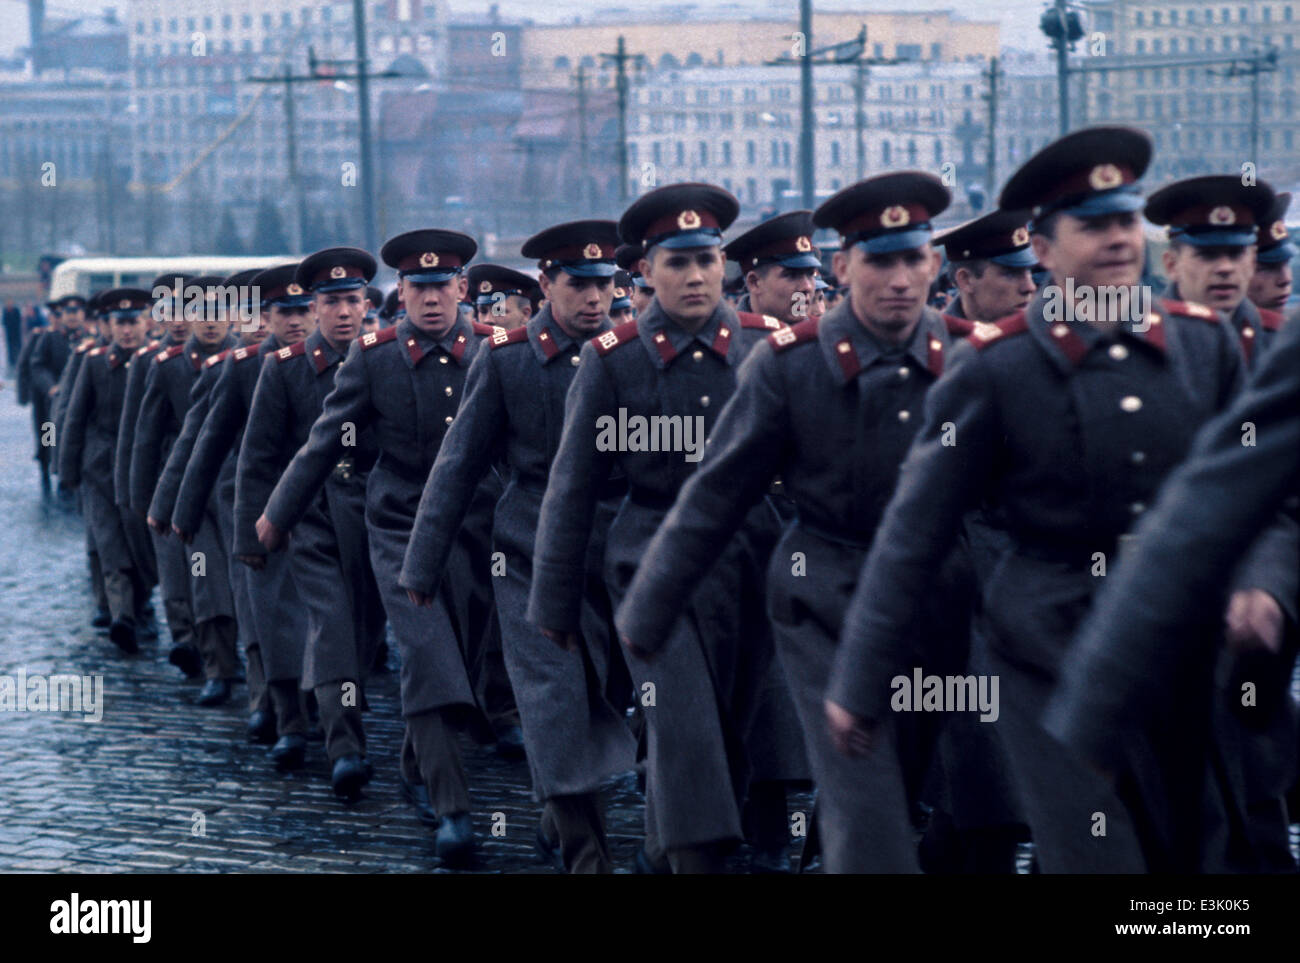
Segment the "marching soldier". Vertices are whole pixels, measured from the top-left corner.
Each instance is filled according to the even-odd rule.
[[[1274,205],[1268,215],[1256,228],[1256,268],[1248,288],[1248,297],[1260,310],[1285,314],[1292,290],[1292,276],[1291,263],[1299,251],[1291,239],[1284,219],[1291,199],[1289,191],[1276,194]]]
[[[288,549],[293,583],[306,618],[305,645],[298,663],[302,689],[315,694],[330,762],[332,788],[342,799],[355,800],[371,773],[361,715],[366,671],[382,639],[384,616],[368,555],[365,521],[365,484],[377,455],[372,429],[360,430],[353,452],[340,459],[296,526]],[[234,553],[251,568],[254,581],[280,562],[257,541],[256,524],[279,477],[306,440],[331,390],[347,349],[361,331],[361,305],[356,285],[338,289],[329,284],[331,269],[358,259],[358,251],[334,248],[310,256],[291,273],[275,268],[256,279],[270,308],[273,332],[292,316],[309,328],[314,317],[318,325],[304,340],[294,340],[263,358],[239,451],[236,484]],[[310,284],[317,277],[327,289],[311,293]]]
[[[813,224],[811,211],[797,210],[764,221],[732,240],[724,249],[728,259],[739,264],[741,284],[748,295],[748,310],[758,314],[774,317],[789,326],[808,319],[811,310],[820,258],[812,244]]]
[[[608,531],[604,566],[607,586],[615,602],[622,598],[650,540],[702,451],[707,432],[734,389],[736,368],[755,342],[779,323],[751,315],[740,317],[722,299],[721,232],[735,220],[739,204],[729,192],[709,184],[676,184],[649,191],[624,212],[618,231],[626,243],[642,244],[641,268],[657,295],[636,321],[604,333],[583,347],[577,373],[567,398],[565,425],[542,504],[527,617],[548,638],[573,652],[580,646],[585,575],[596,504],[616,467],[624,470],[630,491]],[[633,657],[629,666],[648,721],[646,852],[651,864],[666,855],[673,872],[720,871],[728,848],[742,838],[740,809],[748,779],[742,739],[752,713],[755,694],[746,644],[756,631],[741,601],[746,580],[758,577],[747,545],[736,539],[711,574],[675,600],[674,612],[686,609],[654,665]],[[683,433],[652,448],[635,444],[612,426],[630,417],[675,419]]]
[[[33,336],[33,345],[26,361],[36,441],[36,456],[41,476],[42,493],[50,493],[50,473],[57,470],[51,450],[57,442],[57,436],[52,437],[53,422],[52,418],[62,373],[74,349],[85,338],[81,329],[85,301],[78,296],[69,296],[47,303],[50,321],[46,331]]]
[[[430,605],[447,570],[459,532],[481,482],[500,458],[510,471],[510,481],[496,508],[491,548],[505,554],[505,575],[493,579],[507,669],[517,695],[535,796],[545,803],[544,823],[555,829],[563,867],[570,872],[610,872],[611,866],[598,792],[603,779],[632,768],[634,744],[621,712],[604,696],[611,658],[621,658],[611,645],[608,602],[601,604],[599,533],[583,581],[589,593],[582,598],[582,632],[573,649],[561,652],[525,620],[532,565],[533,540],[549,468],[563,428],[565,399],[583,344],[610,328],[607,315],[618,232],[613,221],[581,221],[557,225],[531,237],[521,253],[545,265],[540,281],[547,305],[523,327],[495,333],[471,366],[458,416],[447,434],[426,484],[399,581],[417,605]]]
[[[301,290],[288,295],[297,267],[296,262],[264,271],[252,270],[227,278],[226,286],[239,291],[241,299],[258,290],[259,330],[244,333],[243,344],[224,355],[204,407],[193,404],[174,454],[184,455],[191,418],[203,418],[193,442],[170,516],[173,531],[187,544],[200,531],[216,490],[216,520],[227,550],[234,539],[235,474],[239,450],[263,358],[305,339],[311,330],[310,296]],[[255,574],[230,553],[230,573],[238,624],[248,664],[250,718],[249,735],[257,741],[267,740],[260,726],[279,736],[269,753],[278,770],[300,769],[305,762],[307,722],[299,692],[306,619],[285,556],[276,554]]]
[[[474,840],[468,788],[456,735],[458,727],[482,720],[470,667],[479,664],[481,637],[471,623],[473,559],[460,558],[431,609],[414,605],[398,583],[403,557],[424,484],[446,430],[454,420],[468,368],[483,336],[458,311],[467,289],[463,268],[478,248],[472,237],[449,230],[418,230],[390,239],[381,251],[385,262],[398,270],[399,288],[409,316],[397,325],[353,343],[311,434],[278,482],[257,525],[260,542],[273,552],[301,519],[340,460],[355,443],[351,433],[373,427],[381,453],[367,483],[367,522],[371,560],[383,602],[402,654],[401,697],[410,749],[439,822],[434,849],[447,864],[464,864],[473,856]],[[302,277],[317,294],[364,286],[376,270],[373,258],[361,250],[319,256]]]
[[[109,630],[110,639],[126,653],[137,652],[136,618],[147,597],[148,587],[140,575],[113,498],[113,461],[129,360],[142,341],[146,324],[144,316],[150,303],[148,292],[124,287],[104,293],[102,305],[112,340],[110,345],[89,350],[71,392],[66,415],[66,429],[60,451],[60,484],[72,490],[81,489],[81,502],[90,541],[102,567],[104,587],[112,621]]]
[[[635,311],[631,299],[631,289],[632,285],[631,276],[628,272],[620,270],[615,273],[613,284],[613,295],[609,310],[609,320],[612,326],[616,326],[635,319]]]
[[[150,340],[138,349],[127,363],[127,378],[114,458],[114,493],[126,537],[133,547],[133,556],[140,560],[148,582],[159,586],[172,644],[168,659],[189,678],[197,677],[201,668],[194,636],[194,626],[188,579],[188,565],[183,544],[150,530],[145,519],[147,505],[138,509],[131,504],[130,472],[136,425],[148,375],[157,352],[183,344],[188,339],[190,326],[183,313],[182,298],[185,284],[190,280],[184,276],[165,275],[156,278],[150,288],[153,303],[150,319],[165,329],[162,338]]]
[[[1153,193],[1146,204],[1146,216],[1152,223],[1167,226],[1170,244],[1161,257],[1170,284],[1163,297],[1185,300],[1221,311],[1237,335],[1248,370],[1252,370],[1282,324],[1282,314],[1259,309],[1246,297],[1255,269],[1256,226],[1267,222],[1276,197],[1264,182],[1246,187],[1238,176],[1212,175],[1175,182]]]
[[[133,442],[130,475],[131,506],[145,515],[152,531],[163,537],[169,530],[170,507],[155,503],[163,471],[177,442],[193,399],[191,393],[206,361],[233,346],[230,317],[223,299],[223,278],[206,276],[191,279],[185,289],[185,298],[202,291],[202,299],[197,305],[187,299],[185,314],[197,313],[189,339],[182,345],[174,345],[158,352],[147,375]],[[226,563],[226,552],[212,524],[213,533],[195,542],[196,551],[192,557],[178,540],[180,561],[186,566],[197,648],[207,680],[196,701],[201,706],[217,706],[229,700],[232,681],[240,676],[233,603]]]
[[[797,708],[818,794],[818,820],[827,870],[834,872],[916,870],[903,778],[891,739],[878,758],[865,763],[840,758],[824,735],[822,701],[840,625],[856,576],[916,426],[925,394],[943,369],[953,340],[939,314],[925,306],[925,296],[938,268],[938,254],[930,248],[930,221],[949,205],[949,192],[931,175],[905,172],[875,177],[839,192],[817,211],[817,224],[836,228],[846,241],[835,257],[836,274],[848,280],[851,297],[819,321],[806,320],[772,334],[752,352],[741,371],[739,388],[712,431],[707,454],[648,548],[616,619],[626,646],[649,657],[670,640],[676,599],[688,595],[778,475],[797,510],[797,520],[785,530],[769,570],[768,597],[778,648]],[[805,211],[736,251],[748,273],[806,253],[814,219]],[[785,282],[779,297],[793,304],[811,288],[811,276],[784,276],[772,266],[769,280]],[[761,306],[779,307],[768,285],[751,283]]]
[[[1037,288],[1031,274],[1037,260],[1031,245],[1026,218],[1022,212],[996,210],[991,213],[936,235],[933,242],[944,248],[957,294],[944,310],[946,316],[966,321],[991,323],[1027,307]],[[967,325],[966,334],[974,325]]]
[[[648,308],[654,297],[654,290],[641,274],[639,269],[643,251],[639,244],[621,244],[616,250],[616,263],[619,268],[627,272],[631,280],[629,295],[634,312],[639,314]]]
[[[1150,161],[1151,139],[1135,129],[1104,127],[1076,131],[1046,146],[1015,173],[1002,190],[1001,207],[1032,211],[1034,251],[1054,277],[1024,312],[972,333],[927,397],[925,421],[910,451],[853,594],[827,690],[826,720],[836,745],[850,756],[887,752],[890,705],[902,705],[894,676],[926,661],[934,645],[915,631],[933,587],[934,572],[953,544],[966,513],[979,507],[1008,545],[983,591],[991,676],[999,680],[1002,737],[1044,872],[1139,871],[1195,862],[1195,852],[1165,847],[1161,833],[1179,837],[1177,821],[1163,821],[1152,787],[1172,798],[1193,790],[1187,780],[1201,778],[1183,738],[1208,723],[1193,712],[1161,732],[1133,733],[1129,765],[1117,790],[1043,729],[1041,715],[1072,637],[1108,565],[1124,566],[1120,540],[1143,515],[1168,471],[1183,458],[1196,428],[1229,402],[1243,379],[1236,341],[1212,310],[1168,300],[1135,319],[1129,306],[1087,294],[1105,289],[1136,290],[1143,265],[1142,199],[1136,184]],[[1265,600],[1244,589],[1256,616],[1254,631],[1266,632]],[[1151,822],[1134,818],[1140,799],[1153,808]],[[1098,812],[1105,817],[1105,836],[1096,832]]]
[[[467,270],[468,290],[476,306],[478,322],[487,325],[493,325],[510,330],[523,327],[534,311],[529,295],[536,282],[525,274],[496,264],[477,264]]]

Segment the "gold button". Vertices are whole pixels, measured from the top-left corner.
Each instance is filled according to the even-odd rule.
[[[1052,327],[1051,332],[1053,336],[1059,339],[1064,337],[1070,332],[1067,325],[1058,323]]]
[[[1119,361],[1125,360],[1128,356],[1129,352],[1127,348],[1121,344],[1113,344],[1108,351],[1109,356],[1114,360]]]
[[[697,362],[701,361],[704,355],[703,351],[696,349],[692,354],[692,359]]]
[[[907,366],[898,367],[897,374],[900,380],[906,380],[910,375],[910,370]]]
[[[1130,512],[1134,515],[1138,515],[1145,511],[1146,507],[1144,503],[1140,502],[1135,502],[1129,505]]]
[[[1134,413],[1140,410],[1143,405],[1141,398],[1130,395],[1121,399],[1120,404],[1121,409],[1128,413]]]
[[[1255,333],[1253,329],[1249,328],[1245,328],[1242,332],[1242,337],[1249,339],[1254,337]]]
[[[578,366],[580,362],[580,355],[573,355],[571,358],[571,364],[574,366]]]
[[[702,407],[708,407],[710,403],[710,397],[706,395],[700,397],[700,403]]]
[[[453,394],[453,388],[450,386],[445,386],[444,391],[446,396],[451,397]]]
[[[934,351],[938,351],[942,349],[942,344],[939,340],[935,339],[931,339],[929,343],[930,349]]]
[[[1138,465],[1145,463],[1146,453],[1140,450],[1136,450],[1131,453],[1130,458],[1131,464]]]
[[[900,410],[898,413],[898,421],[906,423],[910,418],[910,411],[906,410]]]
[[[446,355],[439,355],[439,362],[442,364],[446,364],[450,361]]]
[[[450,416],[446,416],[444,420],[446,425],[450,426],[453,421],[453,416],[448,415]]]

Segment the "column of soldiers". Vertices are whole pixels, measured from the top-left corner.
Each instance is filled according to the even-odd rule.
[[[378,262],[360,248],[326,248],[297,263],[228,277],[159,278],[153,291],[117,289],[96,296],[103,340],[87,333],[75,299],[28,355],[36,424],[57,423],[60,484],[81,491],[94,584],[113,643],[134,653],[152,586],[160,586],[173,665],[206,679],[196,703],[219,706],[247,679],[250,737],[282,772],[303,767],[313,725],[323,732],[334,794],[354,802],[372,777],[364,723],[367,678],[384,664],[385,625],[398,647],[404,736],[398,778],[445,865],[471,866],[477,844],[462,735],[526,760],[539,810],[537,848],[567,872],[611,872],[601,787],[636,767],[645,779],[644,839],[634,862],[643,873],[723,872],[743,841],[755,872],[788,871],[791,787],[815,786],[815,845],[827,872],[1015,872],[1024,841],[1042,872],[1292,871],[1284,795],[1295,778],[1296,710],[1287,690],[1300,637],[1300,530],[1294,514],[1294,374],[1273,361],[1300,336],[1283,323],[1295,250],[1282,221],[1289,197],[1230,176],[1193,178],[1140,194],[1152,142],[1129,128],[1088,128],[1051,143],[1010,177],[994,212],[935,236],[932,225],[952,201],[942,181],[917,171],[882,173],[841,190],[815,210],[779,215],[722,243],[740,204],[715,184],[672,184],[643,194],[619,218],[552,224],[522,245],[538,276],[473,261],[477,242],[455,230],[421,229],[390,238],[378,255],[399,279],[389,298],[371,286]],[[896,690],[911,676],[996,679],[994,712],[917,712]],[[1162,297],[1145,297],[1142,215],[1170,231]],[[1279,466],[1230,441],[1244,410],[1262,427]],[[829,285],[811,238],[819,228],[839,235]],[[929,306],[944,257],[955,294],[942,311]],[[1232,502],[1230,535],[1208,523],[1218,496]],[[737,310],[723,294],[728,260],[744,293]],[[1184,517],[1157,497],[1172,474],[1171,503],[1200,518],[1182,534]],[[1210,544],[1183,578],[1185,555]],[[1266,383],[1242,394],[1252,369]]]

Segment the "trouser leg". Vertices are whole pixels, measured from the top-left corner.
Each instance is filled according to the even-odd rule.
[[[93,591],[99,611],[110,611],[110,605],[105,584],[105,577],[98,552],[90,551],[88,555],[88,563]]]
[[[470,806],[468,787],[454,728],[448,724],[442,711],[436,709],[406,717],[407,727],[418,768],[433,808],[440,817],[469,812]]]
[[[548,817],[555,835],[549,838],[558,839],[564,867],[571,874],[611,873],[611,865],[599,793],[591,793],[554,796],[546,800],[543,816],[544,825]]]
[[[259,711],[267,712],[274,711],[259,647],[258,645],[253,645],[246,648],[247,667],[246,675],[249,692],[249,706],[250,714]]]
[[[174,645],[197,648],[197,638],[191,605],[188,599],[164,599],[164,605],[169,631]]]
[[[725,850],[723,845],[718,843],[707,843],[699,845],[675,848],[667,850],[667,857],[674,874],[719,874],[725,872]]]
[[[331,761],[352,754],[365,755],[365,739],[360,706],[360,685],[352,680],[341,680],[319,685],[314,688],[327,754]],[[408,741],[404,739],[403,750],[404,773],[408,762],[413,767],[415,762],[413,748],[408,750]],[[406,772],[409,781],[414,783],[420,782],[418,773]]]
[[[219,616],[198,623],[196,630],[199,651],[202,659],[205,676],[210,679],[236,679],[239,675],[239,662],[236,650],[236,624],[234,619],[227,616]]]
[[[111,569],[103,573],[103,584],[109,613],[114,621],[134,622],[135,614],[135,591],[131,571],[126,569]]]
[[[299,692],[298,681],[290,679],[269,682],[267,686],[277,725],[277,732],[279,736],[291,734],[305,735],[307,730],[306,718]]]

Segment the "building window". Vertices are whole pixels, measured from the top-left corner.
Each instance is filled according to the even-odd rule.
[[[657,141],[652,144],[652,157],[654,165],[658,165],[662,163],[662,157],[661,144]]]
[[[831,141],[831,162],[832,166],[838,166],[841,162],[841,149],[838,141]]]
[[[890,142],[886,141],[882,143],[882,165],[887,166],[892,163],[891,156],[891,147]]]
[[[678,140],[675,145],[675,159],[676,163],[679,167],[684,165],[685,161],[684,156],[684,143]]]
[[[1239,22],[1247,22],[1248,18],[1248,8],[1244,6],[1239,8]]]
[[[698,161],[699,165],[704,166],[708,164],[708,147],[707,142],[702,141],[698,143]]]
[[[732,162],[732,158],[731,143],[728,141],[724,141],[721,146],[722,158],[722,164],[725,166],[730,166]]]
[[[746,163],[753,166],[756,162],[756,143],[752,140],[746,141]]]
[[[1162,21],[1162,16],[1160,11],[1154,11],[1152,14],[1152,26],[1160,26]]]
[[[778,141],[774,140],[771,143],[771,166],[778,166],[780,163],[780,146]]]
[[[1145,26],[1145,17],[1143,11],[1137,11],[1135,15],[1135,24],[1137,27],[1141,27]]]
[[[1143,39],[1138,39],[1136,42],[1136,54],[1146,54],[1146,41]]]

